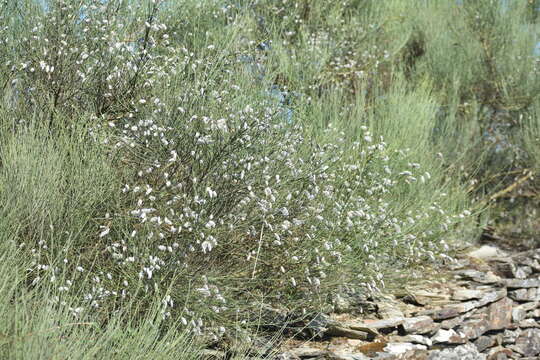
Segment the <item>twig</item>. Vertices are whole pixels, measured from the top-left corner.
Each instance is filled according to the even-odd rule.
[[[514,170],[506,172],[503,172],[492,175],[487,179],[475,184],[470,185],[467,189],[468,194],[469,193],[475,190],[475,187],[479,186],[481,184],[486,184],[495,179],[500,177],[507,176],[520,173],[524,173],[528,171],[532,171],[529,169],[517,169],[519,170]]]
[[[532,177],[533,173],[532,171],[528,171],[525,176],[522,177],[506,188],[492,195],[489,199],[489,201],[492,201],[510,192],[527,180],[531,177]]]
[[[259,241],[257,252],[253,269],[251,279],[254,279],[259,256],[262,243],[262,240],[264,228],[264,223],[265,219],[263,219],[263,222],[261,226],[261,229]]]

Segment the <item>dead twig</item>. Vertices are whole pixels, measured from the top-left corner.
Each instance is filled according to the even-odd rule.
[[[526,181],[533,176],[533,172],[529,170],[528,170],[524,176],[520,178],[509,186],[504,189],[501,190],[489,197],[488,201],[492,201],[503,196],[504,195],[512,191],[520,185]]]

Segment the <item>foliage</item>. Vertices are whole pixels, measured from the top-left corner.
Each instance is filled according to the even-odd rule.
[[[57,341],[58,359],[85,335],[125,350],[137,341],[132,353],[151,354],[171,342],[183,343],[186,329],[208,342],[226,338],[232,331],[270,327],[277,320],[262,314],[271,305],[299,317],[331,307],[330,297],[342,284],[373,292],[382,288],[393,273],[428,262],[441,264],[478,229],[470,205],[480,210],[491,196],[512,181],[497,174],[523,168],[538,172],[538,73],[534,53],[534,11],[526,3],[507,6],[491,0],[456,2],[365,1],[315,2],[302,0],[260,1],[191,1],[57,0],[45,2],[0,2],[0,83],[4,90],[0,105],[0,230],[7,244],[2,255],[15,265],[1,268],[3,285],[9,288],[8,276],[16,275],[18,287],[1,299],[6,310],[12,297],[24,304],[5,322],[20,330],[2,332],[11,338],[48,328],[47,311],[61,329],[68,328],[69,344]],[[54,330],[24,347],[11,340],[5,350],[8,357],[17,357],[24,350],[40,358],[41,344],[59,335]],[[91,341],[87,352],[103,355],[113,347],[96,348]],[[20,328],[21,319],[38,306],[32,321]],[[119,335],[120,331],[135,332],[133,340]]]

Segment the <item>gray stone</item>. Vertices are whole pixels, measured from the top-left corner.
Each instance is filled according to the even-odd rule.
[[[433,343],[431,339],[427,337],[420,335],[407,335],[403,336],[393,336],[389,338],[389,341],[393,343],[399,343],[403,342],[417,344],[429,346],[432,346]]]
[[[457,275],[465,279],[467,279],[483,284],[500,284],[502,281],[502,279],[491,271],[487,272],[483,272],[476,270],[470,269],[465,270],[461,270],[456,272]]]
[[[495,259],[490,262],[491,267],[495,270],[496,273],[501,275],[506,278],[525,279],[529,277],[534,271],[532,267],[527,265],[518,265],[510,259]]]
[[[496,344],[496,340],[492,337],[488,336],[479,336],[474,342],[474,344],[479,352],[482,352],[488,348],[492,347]]]
[[[533,300],[531,301],[536,301],[540,300],[540,288],[529,288],[528,291],[528,297]]]
[[[441,309],[422,311],[416,314],[419,315],[426,315],[430,316],[435,320],[443,320],[452,318],[476,308],[478,308],[501,299],[507,295],[506,289],[502,289],[487,293],[479,300],[475,300],[461,303],[449,306]]]
[[[464,323],[459,326],[459,332],[463,334],[467,339],[475,339],[482,335],[490,329],[490,322],[486,319],[473,319]]]
[[[333,325],[328,328],[325,333],[326,335],[334,337],[343,337],[351,339],[368,340],[372,339],[378,335],[378,333],[371,332],[360,330],[356,330],[339,326],[335,326]]]
[[[507,293],[506,289],[501,289],[486,294],[486,295],[479,300],[477,301],[478,305],[477,307],[483,306],[501,299],[505,297]]]
[[[410,350],[406,352],[395,357],[393,360],[427,360],[429,352],[426,350]],[[375,360],[380,360],[378,359],[380,358],[375,358]]]
[[[512,319],[512,311],[513,301],[506,297],[505,297],[500,300],[490,304],[487,310],[487,320],[489,323],[489,330],[498,330],[503,329],[511,325]]]
[[[536,288],[540,287],[540,280],[538,279],[504,279],[503,284],[510,289],[532,288]]]
[[[540,293],[539,288],[529,288],[528,291],[528,297],[533,301],[535,301],[540,300]]]
[[[496,274],[505,278],[514,278],[517,270],[517,266],[511,259],[504,258],[494,259],[488,263],[495,272]]]
[[[505,330],[503,334],[502,344],[505,345],[514,344],[516,340],[521,333],[521,330],[519,329],[515,329],[517,330]]]
[[[302,359],[305,358],[312,358],[322,356],[328,353],[324,350],[323,350],[316,348],[305,346],[301,346],[303,347],[296,348],[289,351],[289,353]]]
[[[379,304],[378,305],[378,313],[381,317],[386,319],[397,318],[403,318],[404,316],[403,312],[398,308],[397,307],[394,303],[383,302]]]
[[[497,347],[490,350],[487,355],[488,355],[487,360],[505,360],[509,358],[507,357],[513,357],[514,354],[512,350],[508,348],[498,347]]]
[[[441,320],[450,319],[456,317],[462,313],[461,309],[455,306],[450,306],[445,308],[439,309],[434,309],[421,311],[417,313],[416,314],[416,315],[421,316],[429,316],[434,320]]]
[[[521,305],[515,306],[523,309],[526,311],[532,310],[538,308],[540,308],[540,302],[536,301],[532,301],[534,302],[530,302],[519,304]]]
[[[537,288],[522,288],[524,289],[519,289],[510,291],[508,296],[514,300],[519,301],[536,301],[540,300],[540,293]]]
[[[462,301],[470,300],[474,299],[478,299],[483,298],[481,297],[485,295],[485,291],[473,289],[459,289],[453,292],[452,298],[453,300]]]
[[[518,322],[526,318],[527,311],[522,308],[518,307],[516,307],[512,309],[512,321],[514,322]]]
[[[384,351],[392,355],[398,355],[406,353],[407,351],[416,350],[425,350],[428,348],[424,345],[415,344],[409,343],[387,343],[386,348],[385,346]]]
[[[408,334],[423,334],[430,333],[434,331],[438,330],[438,325],[434,322],[432,318],[428,316],[420,316],[416,317],[410,318],[405,318],[401,324],[404,330]]]
[[[378,330],[389,329],[396,328],[404,322],[404,318],[398,317],[399,318],[394,318],[383,320],[368,321],[358,322],[347,322],[346,325],[351,329],[355,330],[362,331],[373,334],[378,334]]]
[[[515,305],[512,310],[512,318],[513,322],[519,323],[521,321],[529,317],[531,317],[528,312],[535,309],[539,306],[540,302],[527,302],[529,303],[524,303],[519,305]],[[534,315],[534,313],[532,317],[536,317]]]
[[[467,319],[471,317],[474,313],[474,311],[473,311],[466,313],[454,318],[449,319],[441,321],[440,323],[440,327],[447,330],[452,329],[456,327],[462,323]]]
[[[420,335],[408,335],[404,337],[404,341],[410,342],[412,343],[424,345],[428,346],[432,346],[433,343],[431,339],[427,337]]]
[[[513,261],[521,265],[524,265],[530,267],[533,271],[540,272],[540,265],[539,258],[534,258],[533,254],[522,253],[517,255],[513,257],[512,258]],[[535,255],[538,256],[538,254]]]
[[[491,246],[488,245],[484,245],[479,248],[468,253],[467,256],[479,259],[486,260],[493,258],[500,257],[506,255],[503,251],[498,248]]]
[[[334,352],[330,352],[326,354],[326,358],[330,360],[369,360],[369,358],[365,355],[361,353],[354,353]]]
[[[467,342],[467,337],[463,334],[455,332],[457,331],[452,330],[448,330],[440,329],[431,339],[434,345],[435,344],[441,343],[458,344],[463,344]]]
[[[458,346],[454,348],[452,348],[441,350],[436,350],[429,353],[428,360],[486,360],[487,356],[484,354],[479,353],[475,346],[470,343],[466,343],[468,344]]]
[[[540,324],[534,319],[529,318],[521,321],[518,324],[519,327],[524,329],[527,328],[540,328]]]
[[[532,268],[528,266],[520,266],[519,268],[518,266],[514,274],[515,278],[520,279],[525,279],[529,277],[533,272]]]
[[[512,349],[525,356],[536,356],[540,354],[540,329],[525,329],[519,336],[516,340],[516,343]]]

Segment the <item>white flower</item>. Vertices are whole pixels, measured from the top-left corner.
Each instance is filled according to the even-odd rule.
[[[206,251],[211,251],[213,246],[212,243],[208,241],[203,241],[205,242],[202,242],[201,246],[203,250],[204,253],[206,253]]]
[[[288,230],[291,226],[292,225],[289,221],[285,220],[282,224],[282,228],[285,230]]]
[[[206,191],[209,197],[212,198],[213,198],[217,197],[217,195],[216,191],[212,190],[210,187],[206,187]]]
[[[226,119],[222,118],[223,119],[219,119],[216,121],[216,125],[218,129],[224,132],[226,132],[228,131],[227,122],[226,124]]]
[[[100,239],[101,238],[105,236],[110,233],[110,228],[105,226],[101,226],[99,227],[103,229],[103,230],[99,235]]]
[[[206,284],[201,288],[196,289],[196,291],[200,292],[202,294],[206,297],[212,296],[209,288],[207,284]]]

